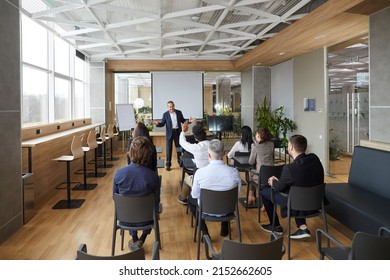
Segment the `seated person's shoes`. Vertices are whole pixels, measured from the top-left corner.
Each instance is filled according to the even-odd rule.
[[[295,233],[291,234],[290,237],[292,239],[304,239],[309,238],[311,237],[310,232],[308,229],[298,229]]]
[[[134,242],[131,240],[130,239],[128,246],[130,251],[132,252],[137,250],[142,247],[143,243],[143,241],[142,240],[138,240]]]
[[[229,232],[228,229],[222,229],[221,227],[220,236],[224,237],[228,236]]]
[[[167,171],[170,171],[171,169],[168,165],[166,168]]]
[[[261,229],[266,232],[271,233],[272,233],[272,225],[270,224],[264,224],[266,225],[261,225]],[[275,233],[279,235],[283,235],[283,228],[279,225],[280,226],[275,226],[274,231]]]
[[[184,199],[180,196],[182,195],[179,195],[178,200],[178,202],[184,205],[187,205],[188,201],[187,199]]]

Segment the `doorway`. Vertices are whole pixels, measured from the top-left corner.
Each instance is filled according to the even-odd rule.
[[[346,175],[349,171],[351,155],[355,146],[360,144],[360,140],[367,140],[369,137],[369,67],[368,36],[362,36],[360,37],[329,48],[328,53],[328,65],[329,87],[330,90],[328,99],[329,147],[329,166],[328,170],[330,175]]]

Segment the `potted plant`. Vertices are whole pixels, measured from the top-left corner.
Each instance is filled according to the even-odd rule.
[[[336,138],[332,138],[329,142],[329,160],[337,160],[338,158],[338,156],[339,150],[338,145],[339,147],[338,142]]]
[[[286,147],[288,142],[287,133],[296,130],[297,126],[293,120],[289,119],[284,116],[284,105],[274,110],[271,110],[270,102],[265,96],[261,105],[257,107],[256,113],[257,127],[268,128],[271,134],[271,136],[278,145],[274,146]]]

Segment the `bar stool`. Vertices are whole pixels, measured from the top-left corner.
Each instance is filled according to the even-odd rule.
[[[105,137],[106,131],[106,126],[104,125],[102,125],[100,131],[100,135],[97,139],[97,143],[102,147],[103,159],[103,165],[99,165],[98,167],[103,168],[112,168],[113,166],[113,164],[107,164],[106,147],[106,135]]]
[[[74,135],[71,145],[71,151],[72,155],[64,155],[54,159],[55,161],[62,162],[66,162],[67,170],[67,182],[66,180],[67,188],[66,186],[67,194],[67,200],[61,200],[54,205],[51,209],[73,209],[78,208],[84,203],[85,199],[71,199],[71,192],[70,169],[70,163],[75,160],[82,157],[84,153],[82,147],[82,143],[83,135],[79,136]]]
[[[113,155],[113,140],[116,135],[114,132],[114,126],[113,124],[109,124],[107,128],[107,131],[105,135],[106,137],[106,141],[109,140],[111,141],[110,146],[111,153],[110,157],[110,161],[116,161],[120,159],[118,158],[114,158]]]
[[[87,167],[86,169],[87,161],[87,152],[91,150],[95,150],[98,146],[96,139],[96,136],[95,131],[91,130],[88,134],[87,141],[87,146],[82,146],[83,152],[84,153],[83,160],[83,168],[84,182],[83,184],[79,184],[72,189],[73,190],[94,190],[97,186],[97,184],[87,184]],[[97,163],[95,158],[95,173],[97,173]]]

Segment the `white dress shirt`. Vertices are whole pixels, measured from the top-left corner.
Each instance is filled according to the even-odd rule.
[[[199,204],[200,193],[200,189],[204,188],[205,189],[221,191],[229,190],[237,186],[238,186],[238,194],[240,194],[241,188],[241,179],[239,173],[236,168],[226,165],[223,160],[211,160],[208,165],[197,170],[194,176],[191,194],[193,198],[198,198],[198,202]]]
[[[176,112],[170,112],[169,111],[172,122],[172,127],[173,129],[177,129],[178,128],[178,124]]]
[[[200,168],[205,166],[209,164],[208,156],[208,152],[209,140],[205,140],[197,143],[188,143],[185,137],[185,132],[181,132],[179,138],[179,142],[181,147],[190,153],[194,156],[194,160],[197,168]]]
[[[228,154],[228,158],[233,158],[236,152],[249,152],[248,148],[248,144],[243,145],[241,142],[242,141],[237,141],[231,149]]]

